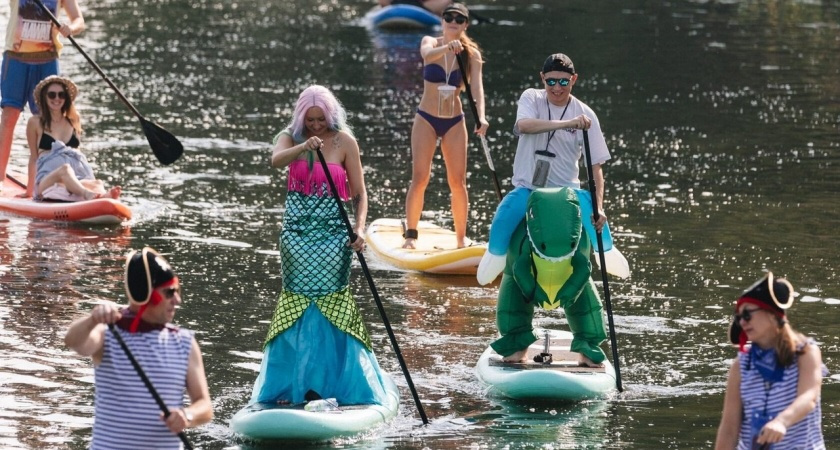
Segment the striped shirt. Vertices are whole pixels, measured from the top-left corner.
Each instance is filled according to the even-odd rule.
[[[181,444],[178,437],[168,429],[160,418],[161,410],[112,333],[106,329],[102,361],[95,369],[95,416],[91,449],[179,449]],[[166,328],[159,330],[132,334],[116,328],[121,334],[129,349],[169,409],[183,408],[189,355],[192,344],[192,334],[189,330]]]
[[[794,363],[786,367],[781,381],[772,383],[766,383],[751,360],[749,352],[739,353],[741,379],[740,388],[743,411],[743,417],[740,430],[738,450],[751,450],[751,421],[754,413],[761,413],[766,410],[767,416],[771,420],[793,403],[797,396],[798,378],[798,357],[795,357]],[[821,427],[821,411],[820,400],[818,397],[816,407],[801,420],[788,428],[783,440],[771,445],[773,450],[807,449],[812,450],[825,449]],[[812,340],[806,345],[816,345]]]

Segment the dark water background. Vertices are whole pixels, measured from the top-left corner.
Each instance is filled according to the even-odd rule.
[[[495,288],[481,288],[466,277],[431,277],[396,271],[368,256],[373,275],[432,424],[423,429],[359,267],[352,282],[382,365],[402,387],[403,403],[399,418],[368,436],[331,443],[332,448],[696,448],[712,446],[720,416],[726,372],[734,351],[724,343],[731,302],[766,268],[790,278],[800,294],[790,316],[794,325],[819,341],[831,375],[823,384],[823,426],[829,448],[840,448],[840,275],[837,271],[840,175],[840,1],[544,1],[488,0],[474,6],[481,15],[497,20],[468,30],[484,49],[490,140],[498,172],[509,183],[515,140],[512,131],[516,100],[523,89],[536,86],[542,59],[558,50],[570,55],[582,77],[573,92],[597,111],[614,157],[607,167],[607,209],[618,244],[633,266],[630,280],[610,280],[625,392],[605,400],[569,405],[524,405],[487,396],[474,373],[475,361],[494,335]],[[136,121],[71,45],[64,50],[63,71],[78,83],[85,130],[83,145],[102,178],[121,185],[136,218],[127,226],[114,228],[65,227],[4,216],[0,223],[0,448],[83,448],[91,435],[93,393],[91,364],[62,346],[65,327],[100,298],[123,301],[122,259],[129,249],[150,245],[169,255],[185,285],[185,302],[175,321],[198,332],[216,412],[214,423],[188,434],[204,448],[237,448],[227,421],[247,400],[259,365],[260,349],[280,286],[277,238],[283,211],[284,176],[268,167],[269,141],[287,123],[297,93],[312,82],[332,88],[347,108],[362,149],[371,206],[368,218],[401,217],[410,164],[408,138],[421,87],[418,44],[422,34],[392,34],[369,31],[361,20],[373,2],[297,0],[280,2],[159,0],[82,2],[89,29],[78,40],[142,112],[182,138],[186,156],[173,167],[156,164]],[[496,201],[482,154],[474,147],[470,152],[471,238],[485,239]],[[445,174],[437,158],[423,216],[444,225],[450,224]],[[19,125],[12,163],[26,165],[24,129]],[[5,23],[9,8],[1,5],[0,23]],[[540,324],[558,322],[546,313]]]

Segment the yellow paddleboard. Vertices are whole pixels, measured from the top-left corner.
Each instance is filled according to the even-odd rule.
[[[403,249],[402,229],[400,219],[376,219],[367,229],[366,240],[369,248],[381,259],[398,268],[435,274],[475,275],[479,263],[487,247],[486,243],[477,243],[467,240],[467,248],[456,249],[456,240],[454,231],[442,228],[430,222],[421,221],[418,225],[418,238],[415,243],[416,249]]]

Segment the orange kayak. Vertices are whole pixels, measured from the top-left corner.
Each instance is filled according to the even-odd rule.
[[[18,176],[12,175],[6,177],[0,192],[0,212],[44,220],[67,222],[78,222],[96,224],[119,224],[132,218],[131,210],[125,205],[117,200],[106,198],[75,202],[37,202],[29,198],[21,198],[17,196],[25,193],[25,185],[19,182],[22,178]]]

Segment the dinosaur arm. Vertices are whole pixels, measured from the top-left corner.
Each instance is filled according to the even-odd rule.
[[[591,274],[591,265],[588,256],[580,251],[576,251],[572,258],[572,274],[563,286],[558,293],[558,297],[564,306],[570,304],[579,297],[590,278]]]

